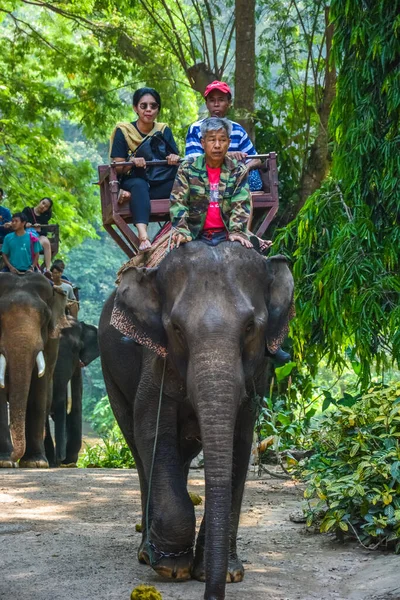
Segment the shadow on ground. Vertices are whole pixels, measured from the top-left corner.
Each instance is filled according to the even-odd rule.
[[[202,600],[204,592],[203,584],[193,581],[182,583],[166,583],[148,568],[137,563],[136,552],[141,536],[135,530],[135,524],[140,522],[140,495],[136,471],[87,469],[65,470],[4,470],[0,472],[0,599],[26,600],[129,600],[131,590],[141,583],[150,583],[159,589],[164,600]],[[258,480],[251,475],[246,490],[238,543],[240,554],[245,563],[246,573],[244,583],[227,585],[227,600],[378,600],[400,600],[398,579],[399,557],[380,553],[369,553],[352,544],[340,545],[329,537],[305,533],[304,525],[294,524],[289,519],[289,514],[298,507],[303,493],[294,483],[268,479]],[[190,490],[204,496],[203,471],[191,471]],[[200,523],[203,507],[198,506],[195,511]]]

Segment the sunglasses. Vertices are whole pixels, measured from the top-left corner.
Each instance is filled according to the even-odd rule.
[[[157,109],[159,106],[157,102],[151,102],[147,103],[141,103],[139,104],[139,108],[142,110],[146,110],[148,107],[152,109],[153,110]]]

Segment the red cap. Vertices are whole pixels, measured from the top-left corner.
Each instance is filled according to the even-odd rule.
[[[204,93],[204,97],[206,98],[209,94],[211,92],[214,90],[218,90],[222,92],[223,93],[228,94],[232,97],[232,93],[230,88],[226,83],[221,81],[215,80],[207,86]]]

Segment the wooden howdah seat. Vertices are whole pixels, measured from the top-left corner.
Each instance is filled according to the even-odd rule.
[[[128,201],[118,205],[119,184],[115,164],[98,166],[103,226],[130,259],[138,253],[139,239],[130,226],[132,218]],[[265,170],[266,178],[269,184],[269,190],[252,193],[253,212],[252,231],[259,237],[263,236],[279,209],[278,188],[278,179],[276,157],[276,153],[270,152],[266,159]],[[151,210],[150,221],[162,223],[169,221],[169,198],[151,200]]]

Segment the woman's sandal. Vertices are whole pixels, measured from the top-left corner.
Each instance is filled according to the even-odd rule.
[[[148,237],[144,238],[139,238],[140,244],[138,250],[140,252],[144,252],[150,249],[151,247],[151,243]]]

